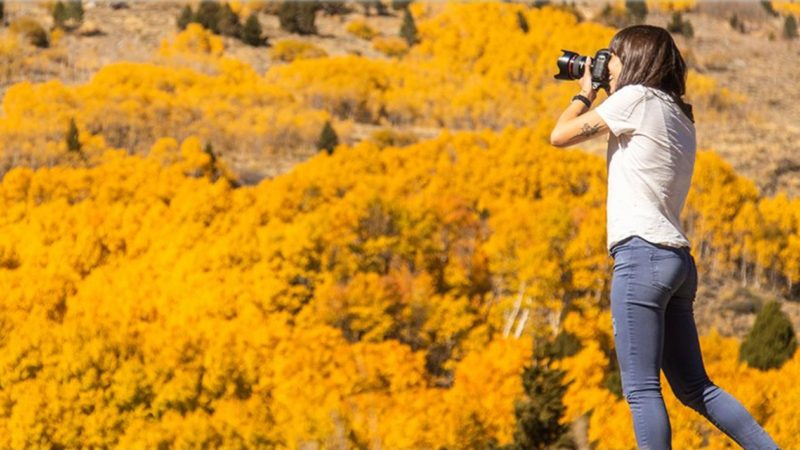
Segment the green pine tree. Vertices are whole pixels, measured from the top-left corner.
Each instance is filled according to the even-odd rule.
[[[770,0],[761,0],[760,3],[770,16],[774,17],[778,17],[780,14],[776,11],[774,9]]]
[[[677,11],[673,12],[671,21],[667,25],[667,30],[673,33],[682,34],[688,38],[692,38],[694,33],[693,28],[689,20],[684,20],[681,12]]]
[[[405,9],[404,12],[403,22],[400,29],[400,36],[405,39],[409,46],[412,46],[418,42],[417,29],[413,17],[408,9]]]
[[[242,30],[241,37],[242,41],[252,46],[261,46],[264,42],[264,38],[262,38],[262,28],[256,13],[254,12],[249,15]]]
[[[632,18],[634,23],[643,23],[645,20],[648,13],[648,9],[645,0],[625,0],[625,6],[626,10]]]
[[[62,0],[58,0],[54,6],[52,12],[52,17],[55,25],[65,30],[71,30],[77,28],[82,23],[84,15],[84,11],[80,0],[67,0],[65,4]]]
[[[318,151],[325,150],[329,153],[327,154],[332,154],[334,149],[339,143],[337,135],[330,122],[331,121],[326,121],[324,125],[319,138],[316,146]]]
[[[321,9],[325,15],[329,16],[340,15],[346,15],[350,11],[348,7],[343,0],[326,0],[321,2]]]
[[[218,28],[220,35],[239,38],[241,34],[242,28],[238,15],[234,12],[228,3],[225,3],[220,10],[218,14],[217,28]]]
[[[791,322],[787,316],[781,309],[780,304],[776,301],[771,301],[761,308],[750,331],[740,347],[739,360],[746,362],[749,366],[764,370],[781,367],[785,361],[792,357],[797,347],[797,339]]]
[[[79,131],[74,120],[74,118],[70,118],[69,126],[66,137],[66,142],[68,151],[70,152],[81,153],[81,145],[79,141]]]
[[[293,33],[302,34],[316,34],[317,30],[315,24],[316,12],[320,7],[319,1],[313,0],[309,1],[303,0],[285,0],[279,7],[278,15],[281,29]]]
[[[569,384],[563,384],[565,372],[550,368],[550,361],[564,356],[580,348],[573,343],[578,340],[573,336],[565,335],[551,343],[539,338],[534,347],[533,362],[525,367],[523,375],[524,398],[515,402],[516,429],[514,433],[514,445],[505,447],[511,450],[545,449],[554,446],[561,448],[573,448],[574,444],[569,434],[569,426],[558,423],[565,411],[563,396]]]
[[[517,11],[517,19],[518,25],[523,32],[523,33],[527,33],[529,30],[529,26],[527,21],[524,15],[521,11]]]
[[[392,0],[391,3],[391,8],[396,11],[407,9],[412,2],[414,0]]]
[[[746,33],[746,29],[744,21],[740,20],[737,14],[734,13],[729,20],[729,25],[730,23],[731,28],[741,33]]]
[[[194,15],[192,9],[190,5],[185,5],[176,21],[176,25],[180,30],[184,30],[188,25],[190,23],[194,20]]]
[[[210,0],[203,0],[198,4],[198,9],[195,15],[194,21],[199,23],[206,29],[216,34],[219,34],[219,29],[218,24],[222,9],[216,1]]]
[[[58,0],[54,6],[52,12],[52,17],[55,25],[63,29],[66,28],[65,25],[68,17],[67,14],[66,5],[60,0]]]
[[[797,22],[794,15],[790,14],[785,18],[784,25],[783,34],[785,39],[794,39],[798,37],[798,27]]]
[[[74,26],[79,26],[83,22],[84,16],[84,10],[82,4],[82,0],[68,0],[66,4],[66,9],[67,17],[74,20]]]

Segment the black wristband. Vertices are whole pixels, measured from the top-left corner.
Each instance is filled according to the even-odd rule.
[[[579,94],[572,97],[572,101],[577,100],[575,99],[579,100],[585,104],[587,108],[591,108],[591,101],[586,97],[580,94]]]

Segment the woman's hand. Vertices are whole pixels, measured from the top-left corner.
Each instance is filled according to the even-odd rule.
[[[590,57],[587,56],[584,72],[582,76],[579,81],[581,88],[581,94],[587,97],[590,101],[594,101],[597,93],[596,90],[592,89],[591,64],[592,61]]]

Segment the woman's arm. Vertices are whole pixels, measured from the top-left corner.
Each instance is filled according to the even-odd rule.
[[[568,147],[604,134],[608,132],[609,128],[599,115],[593,109],[584,113],[587,108],[582,102],[575,99],[562,114],[559,119],[551,134],[550,139],[551,144],[557,147]]]
[[[573,100],[559,118],[551,133],[550,140],[551,144],[557,147],[568,147],[604,134],[610,130],[601,117],[594,111],[589,109],[584,103],[578,100]],[[590,101],[594,101],[597,92],[591,88],[591,75],[589,69],[591,62],[591,58],[587,58],[586,66],[587,68],[579,82],[581,86],[581,95],[587,97]]]

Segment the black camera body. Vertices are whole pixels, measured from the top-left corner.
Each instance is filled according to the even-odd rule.
[[[559,73],[554,76],[555,79],[562,80],[577,80],[581,78],[584,73],[587,57],[574,52],[562,49],[563,55],[558,58],[557,63]],[[596,90],[603,87],[607,94],[610,88],[609,81],[609,77],[608,64],[611,58],[611,52],[606,48],[598,50],[592,61],[590,69],[592,81],[592,88]]]

